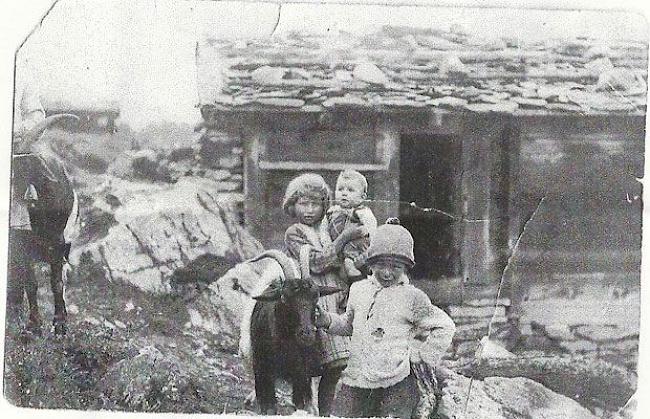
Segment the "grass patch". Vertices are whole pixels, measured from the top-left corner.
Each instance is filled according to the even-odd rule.
[[[173,412],[233,413],[242,410],[244,397],[252,388],[252,382],[246,378],[239,359],[233,354],[223,350],[219,343],[222,339],[203,331],[185,328],[190,316],[181,296],[145,292],[130,284],[107,279],[103,267],[88,256],[82,256],[82,261],[69,278],[66,296],[69,307],[77,306],[69,316],[69,332],[64,338],[56,338],[48,331],[41,337],[23,335],[16,323],[7,326],[4,386],[6,399],[17,406],[39,408],[89,410],[105,409],[129,411]],[[51,318],[52,309],[46,273],[38,274],[41,291],[41,311],[45,318]]]

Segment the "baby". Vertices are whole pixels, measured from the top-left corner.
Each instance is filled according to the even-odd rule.
[[[337,179],[334,197],[335,203],[327,212],[327,223],[329,236],[334,240],[349,226],[365,226],[371,235],[377,227],[377,221],[371,210],[362,204],[367,197],[368,182],[360,172],[348,169],[341,172]],[[358,269],[363,265],[363,256],[370,243],[369,237],[364,237],[350,242],[343,248],[343,272],[350,283],[364,276]]]

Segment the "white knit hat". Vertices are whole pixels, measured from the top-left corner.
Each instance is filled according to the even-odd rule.
[[[404,260],[409,267],[413,267],[415,263],[414,256],[414,241],[410,232],[399,224],[399,219],[395,218],[389,218],[384,225],[379,226],[372,235],[370,245],[367,254],[366,265],[370,264],[375,260],[383,256],[391,256]]]

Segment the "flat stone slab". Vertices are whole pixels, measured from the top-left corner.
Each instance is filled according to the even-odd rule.
[[[638,338],[638,332],[634,332],[629,330],[625,330],[615,326],[601,325],[586,325],[577,327],[575,331],[576,336],[598,343],[612,342],[627,339]]]
[[[479,341],[477,338],[476,340],[463,342],[459,344],[456,348],[456,356],[471,356],[473,357],[479,345]]]
[[[547,101],[543,99],[539,99],[528,97],[514,97],[509,99],[516,103],[523,108],[539,108],[547,106]]]
[[[299,108],[305,105],[305,101],[300,99],[284,98],[276,98],[270,97],[266,98],[265,97],[261,98],[257,98],[255,101],[261,105],[283,107],[290,107]]]
[[[634,353],[638,354],[639,346],[639,342],[638,338],[634,339],[627,339],[622,341],[606,343],[598,346],[601,353],[605,353],[609,351],[613,353]]]
[[[576,337],[569,327],[570,326],[564,325],[560,325],[554,324],[552,325],[546,325],[545,327],[546,335],[550,338],[556,340],[569,341],[576,340]]]
[[[598,350],[598,346],[594,343],[589,341],[583,340],[576,341],[563,341],[559,342],[560,347],[572,353],[577,353],[594,352]]]
[[[468,104],[467,100],[451,96],[446,96],[435,99],[432,99],[426,102],[430,105],[435,106],[458,108],[462,107]]]
[[[505,317],[505,308],[502,306],[495,306],[497,307],[491,305],[482,307],[462,306],[450,306],[450,315],[455,318],[456,317],[475,317],[479,318],[484,317]]]
[[[468,324],[457,326],[456,332],[453,338],[454,340],[459,341],[478,340],[487,333],[488,329],[488,325]]]
[[[500,298],[496,299],[490,298],[483,298],[479,299],[469,300],[463,301],[463,306],[476,307],[487,307],[502,306],[507,307],[511,305],[511,302],[509,298]]]
[[[467,325],[471,324],[482,325],[486,327],[492,324],[493,328],[502,326],[507,323],[507,319],[505,316],[489,317],[452,317],[457,326],[462,325]]]

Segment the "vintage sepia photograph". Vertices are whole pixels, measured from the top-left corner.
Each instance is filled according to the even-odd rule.
[[[175,0],[57,0],[42,12],[22,43],[14,45],[11,121],[10,174],[6,180],[7,233],[2,397],[14,408],[29,412],[144,413],[273,416],[391,417],[411,419],[632,419],[638,417],[641,308],[643,188],[648,78],[648,21],[639,11],[589,6],[543,7],[494,4],[377,3]]]

